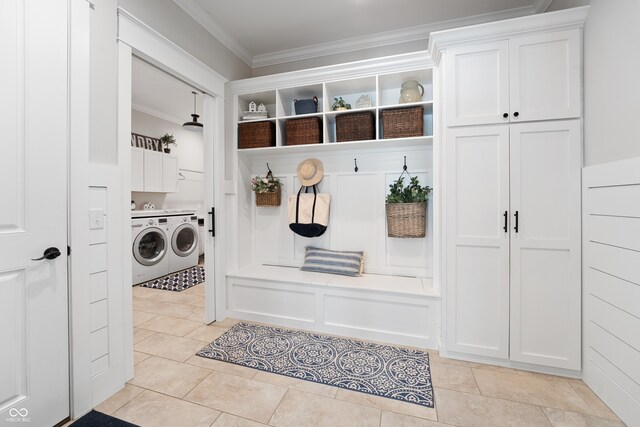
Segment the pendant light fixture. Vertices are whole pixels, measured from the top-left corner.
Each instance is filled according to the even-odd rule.
[[[198,122],[199,115],[196,112],[196,102],[197,92],[191,91],[194,96],[194,112],[195,113],[191,114],[192,120],[184,123],[182,127],[186,130],[196,132],[203,132],[203,124]]]

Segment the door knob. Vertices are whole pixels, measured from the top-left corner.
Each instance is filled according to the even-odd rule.
[[[61,253],[58,248],[52,247],[50,247],[45,250],[42,257],[34,259],[31,260],[33,261],[37,261],[46,259],[48,260],[52,260],[60,256],[62,254]]]
[[[508,118],[509,114],[508,113],[504,113],[503,116],[503,118]]]
[[[517,112],[514,112],[513,116],[514,114],[514,117],[518,117],[519,116],[519,112],[515,111]]]

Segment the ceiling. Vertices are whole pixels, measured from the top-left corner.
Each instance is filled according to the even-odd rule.
[[[193,111],[194,106],[193,91],[192,87],[172,76],[160,70],[154,66],[134,56],[132,63],[132,108],[177,124],[181,124],[191,119],[190,115]],[[202,98],[198,90],[196,109],[199,115],[202,111]]]
[[[299,0],[172,0],[252,68],[367,48],[425,39],[424,49],[429,32],[445,29],[544,12],[554,0],[323,0],[319,1]]]

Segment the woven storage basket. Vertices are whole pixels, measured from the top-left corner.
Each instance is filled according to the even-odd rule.
[[[411,238],[420,238],[426,236],[427,206],[426,202],[420,203],[396,203],[386,204],[386,209],[388,237]]]
[[[293,119],[285,121],[285,129],[286,145],[293,145],[314,144],[322,142],[322,120],[317,117],[310,117],[312,118],[297,119]]]
[[[256,122],[238,123],[238,149],[270,147],[276,145],[275,130],[275,123],[268,121],[260,121]]]
[[[383,138],[398,138],[423,136],[423,106],[384,110],[381,115],[382,116]]]
[[[278,190],[274,192],[268,192],[256,193],[256,206],[263,206],[261,207],[270,206],[280,206],[281,202],[281,188],[278,188]]]
[[[370,140],[375,139],[375,129],[374,116],[373,112],[368,111],[366,112],[361,112],[337,115],[336,118],[336,141],[339,142],[349,141]]]

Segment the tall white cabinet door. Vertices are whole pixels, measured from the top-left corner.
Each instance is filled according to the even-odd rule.
[[[142,148],[136,147],[131,147],[131,191],[135,191],[140,192],[144,191],[144,152]]]
[[[581,89],[580,29],[512,38],[509,42],[510,94],[511,122],[571,118],[579,117],[581,113]]]
[[[447,239],[446,334],[447,350],[499,358],[508,358],[509,322],[509,232],[504,230],[509,206],[509,126],[468,128],[449,129],[446,146],[447,192]]]
[[[446,120],[448,126],[474,125],[509,122],[509,97],[508,40],[493,42],[449,49],[446,54],[446,93]]]
[[[163,192],[163,177],[162,173],[163,161],[163,153],[150,150],[144,150],[144,191],[149,192]]]
[[[179,190],[177,188],[178,184],[177,180],[178,176],[178,162],[176,156],[164,154],[162,164],[162,182],[163,192],[176,192]]]
[[[579,370],[581,362],[581,271],[581,201],[581,151],[580,120],[511,125],[511,212],[518,215],[517,228],[514,215],[511,230],[511,360],[569,369]]]

